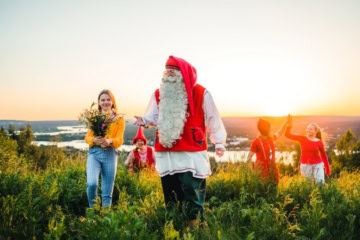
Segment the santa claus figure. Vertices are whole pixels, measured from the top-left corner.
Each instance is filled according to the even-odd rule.
[[[227,134],[211,95],[202,85],[196,84],[197,78],[196,69],[186,61],[178,57],[170,56],[166,63],[160,88],[154,92],[146,111],[143,117],[135,116],[136,120],[135,124],[142,126],[156,126],[157,130],[155,139],[156,169],[160,174],[165,201],[167,206],[180,202],[184,212],[192,225],[198,225],[197,216],[203,216],[203,209],[205,197],[206,178],[211,175],[211,170],[207,152],[207,141],[206,132],[210,132],[210,140],[215,146],[217,155],[221,157],[224,153],[225,149],[224,145]]]

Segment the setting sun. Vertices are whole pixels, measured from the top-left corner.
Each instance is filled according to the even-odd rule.
[[[206,79],[203,84],[206,84],[215,97],[221,107],[220,109],[228,115],[257,115],[280,116],[291,114],[304,114],[304,110],[310,110],[316,106],[316,102],[319,97],[317,93],[323,91],[322,79],[316,71],[306,62],[300,59],[293,59],[289,56],[253,54],[230,59],[229,61],[223,60],[218,64],[217,68],[206,69],[204,76],[199,80]],[[217,79],[231,79],[231,85],[219,84]]]

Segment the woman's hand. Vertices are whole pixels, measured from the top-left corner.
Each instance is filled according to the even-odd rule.
[[[111,145],[112,143],[112,139],[104,139],[103,143],[101,145],[102,148],[105,148]]]
[[[96,137],[95,137],[93,141],[95,145],[99,146],[102,145],[105,140],[103,137],[98,137],[100,136]]]
[[[286,120],[286,124],[288,127],[292,127],[293,117],[289,114]]]
[[[276,138],[277,139],[283,135],[285,130],[289,127],[290,129],[292,126],[292,117],[289,113],[287,117],[287,118],[279,130],[274,135]]]

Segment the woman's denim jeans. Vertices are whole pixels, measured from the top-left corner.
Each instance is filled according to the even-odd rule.
[[[112,202],[112,196],[113,192],[114,184],[117,168],[117,150],[111,147],[107,147],[105,150],[100,147],[96,146],[89,149],[88,153],[87,166],[87,192],[89,204],[90,207],[93,207],[97,194],[97,190],[99,179],[99,175],[101,171],[102,177],[102,206],[110,207]]]

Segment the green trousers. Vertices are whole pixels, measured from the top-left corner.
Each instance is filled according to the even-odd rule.
[[[202,218],[203,217],[205,197],[206,179],[194,178],[192,172],[187,172],[183,173],[177,173],[173,175],[167,175],[161,178],[162,186],[166,205],[168,206],[180,204],[184,214],[191,220],[196,219],[199,214]]]

